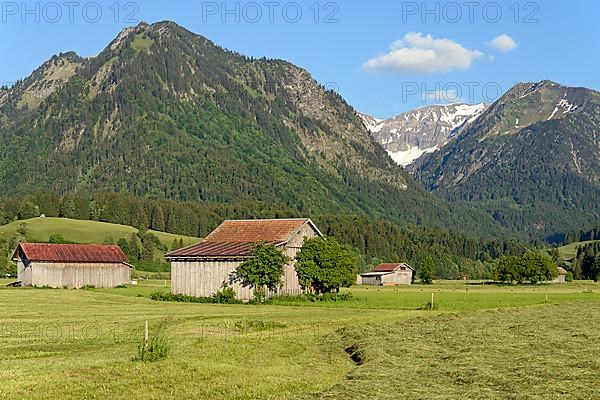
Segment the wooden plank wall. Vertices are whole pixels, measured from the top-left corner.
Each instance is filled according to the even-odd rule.
[[[92,286],[100,288],[108,288],[115,287],[122,284],[129,284],[131,279],[131,272],[129,267],[120,263],[64,263],[32,262],[32,277],[31,284],[34,286],[60,288],[81,288],[85,286]]]

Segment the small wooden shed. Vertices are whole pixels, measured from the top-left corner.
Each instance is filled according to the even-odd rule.
[[[115,245],[46,244],[30,243],[20,243],[14,253],[13,259],[17,264],[18,278],[22,286],[30,286],[60,288],[81,288],[87,286],[92,286],[102,288],[109,288],[130,283],[132,266],[127,263],[127,258],[120,247]]]
[[[253,289],[242,284],[235,275],[236,268],[250,257],[253,245],[262,242],[275,246],[293,260],[302,247],[305,238],[322,237],[321,232],[309,218],[299,219],[239,220],[225,221],[201,242],[166,254],[165,258],[171,262],[171,290],[173,294],[182,294],[197,297],[210,297],[222,288],[225,282],[234,289],[239,300],[251,300],[253,296]],[[276,293],[288,295],[303,293],[292,261],[285,269],[281,285]]]
[[[383,286],[404,285],[408,285],[412,284],[412,281],[414,269],[409,265],[405,263],[383,263],[376,267],[373,272],[360,274],[362,284],[367,285]]]
[[[566,283],[566,277],[568,273],[563,267],[558,267],[558,276],[554,281],[554,283]]]

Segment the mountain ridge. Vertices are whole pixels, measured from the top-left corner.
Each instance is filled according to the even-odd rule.
[[[455,205],[450,205],[429,194],[387,156],[384,150],[372,139],[353,109],[338,94],[327,90],[312,78],[308,72],[285,61],[251,58],[220,48],[212,42],[171,22],[160,22],[151,25],[143,23],[123,30],[95,57],[83,59],[73,74],[56,86],[54,91],[32,107],[15,108],[17,94],[0,106],[0,188],[17,195],[40,190],[50,190],[60,195],[71,192],[110,191],[157,198],[213,203],[268,202],[308,214],[339,213],[364,213],[371,216],[391,218],[394,222],[462,229],[466,226],[477,232],[492,234],[493,229],[480,221],[484,217]]]
[[[600,219],[600,93],[591,89],[566,87],[546,80],[535,83],[521,83],[516,85],[491,106],[454,141],[437,153],[428,155],[409,167],[410,172],[431,191],[451,201],[466,201],[485,209],[506,226],[518,223],[520,230],[536,234],[552,235],[590,224]]]
[[[393,160],[398,164],[405,167],[413,163],[423,155],[435,152],[447,144],[459,134],[462,128],[482,114],[486,107],[485,103],[475,104],[456,103],[441,105],[430,105],[411,110],[388,119],[383,120],[359,113],[364,124],[376,141],[381,144]]]

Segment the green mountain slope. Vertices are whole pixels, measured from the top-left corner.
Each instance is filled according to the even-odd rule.
[[[489,213],[497,221],[532,237],[555,236],[600,220],[600,93],[582,88],[568,88],[546,80],[536,84],[519,84],[508,92],[471,125],[455,140],[438,152],[425,158],[413,167],[413,174],[432,191],[450,200],[470,202]]]
[[[406,223],[455,229],[488,236],[498,236],[503,232],[493,220],[482,213],[460,206],[451,206],[428,193],[389,158],[382,148],[373,141],[353,109],[337,94],[327,91],[305,71],[284,61],[247,58],[220,48],[208,40],[169,22],[127,28],[96,58],[82,59],[71,53],[53,58],[29,78],[2,94],[0,102],[0,191],[20,195],[48,189],[57,193],[107,191],[128,193],[133,195],[220,204],[260,201],[307,215],[330,213],[361,214]]]

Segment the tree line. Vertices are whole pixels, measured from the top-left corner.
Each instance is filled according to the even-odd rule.
[[[600,242],[594,242],[596,243],[591,243],[578,247],[576,257],[571,262],[570,268],[567,266],[572,272],[576,280],[577,279],[600,281]]]
[[[51,192],[41,191],[28,196],[6,199],[0,203],[0,224],[41,216],[99,221],[132,226],[143,232],[151,230],[196,237],[204,237],[226,219],[282,218],[289,217],[311,217],[327,236],[335,237],[340,242],[355,247],[359,255],[358,264],[359,273],[367,271],[380,262],[407,262],[419,269],[425,257],[432,257],[435,262],[437,276],[445,278],[455,278],[465,275],[475,278],[488,278],[493,271],[492,261],[504,255],[522,255],[528,250],[528,246],[514,239],[485,240],[437,229],[412,226],[400,226],[396,223],[362,214],[323,214],[305,215],[301,212],[275,203],[256,201],[222,203],[188,202],[140,197],[111,192],[67,194],[61,197]],[[134,247],[131,237],[128,244],[135,260],[139,260],[137,247],[143,248],[145,234],[138,237],[140,244]],[[153,242],[151,238],[145,242]]]

